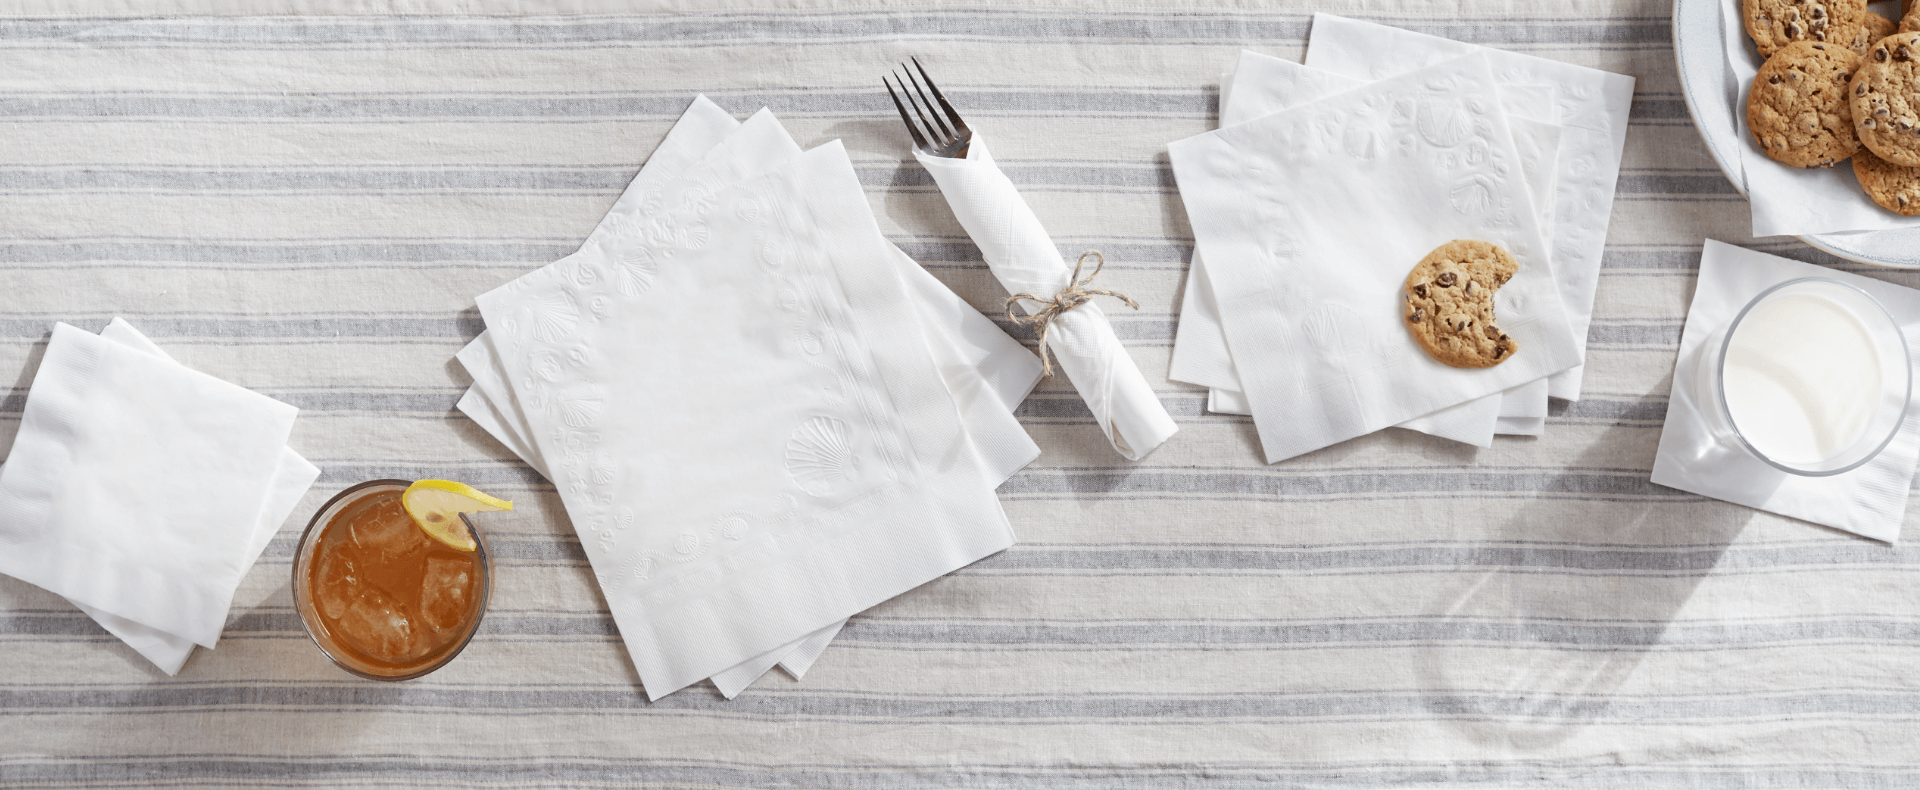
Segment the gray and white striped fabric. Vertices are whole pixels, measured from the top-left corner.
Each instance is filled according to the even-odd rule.
[[[0,416],[0,448],[9,445],[52,322],[97,328],[121,314],[187,364],[304,408],[292,442],[324,475],[241,589],[221,644],[169,679],[52,594],[0,577],[0,786],[9,787],[1296,787],[1466,784],[1505,787],[1920,787],[1920,554],[1659,487],[1647,482],[1702,238],[1711,237],[1919,287],[1920,276],[1847,265],[1784,239],[1746,239],[1747,207],[1708,160],[1677,90],[1665,4],[1654,0],[1263,3],[1081,0],[935,7],[736,0],[710,12],[676,0],[636,11],[605,2],[293,0],[17,0],[0,24]],[[451,354],[481,329],[472,296],[574,249],[697,91],[741,115],[769,105],[805,145],[844,138],[889,236],[977,306],[997,316],[1001,293],[908,149],[878,74],[917,54],[977,126],[1065,251],[1105,250],[1103,284],[1139,298],[1141,312],[1109,314],[1183,429],[1143,463],[1120,462],[1065,382],[1048,382],[1019,412],[1044,455],[1000,490],[1020,545],[855,618],[803,682],[772,676],[729,703],[704,685],[647,705],[554,492],[453,408],[467,381]],[[1203,391],[1164,381],[1191,237],[1163,144],[1213,127],[1216,78],[1242,47],[1298,59],[1311,11],[1329,11],[1631,74],[1639,85],[1593,327],[1585,398],[1555,405],[1545,436],[1477,450],[1394,429],[1265,467],[1249,420],[1204,414]],[[407,684],[361,682],[330,666],[305,638],[288,596],[289,554],[306,516],[338,488],[372,477],[463,479],[522,505],[487,521],[500,581],[480,636],[449,668]],[[171,18],[174,12],[288,13],[273,17]],[[450,16],[291,16],[388,11]]]

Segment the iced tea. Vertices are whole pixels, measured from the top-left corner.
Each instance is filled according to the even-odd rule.
[[[397,680],[424,675],[450,660],[467,643],[483,614],[489,591],[489,568],[484,541],[475,533],[480,549],[471,553],[456,550],[428,537],[404,510],[400,499],[408,484],[404,481],[373,481],[344,491],[317,514],[303,537],[293,572],[296,603],[311,637],[331,659],[347,670],[371,678]]]

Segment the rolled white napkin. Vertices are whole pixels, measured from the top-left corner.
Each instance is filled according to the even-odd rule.
[[[929,170],[959,221],[980,249],[993,274],[1011,294],[1030,293],[1046,299],[1068,287],[1073,273],[1026,202],[993,161],[983,135],[975,132],[965,158],[942,158],[915,152],[916,159]],[[1090,302],[1053,318],[1048,346],[1058,364],[1076,388],[1115,450],[1128,460],[1139,460],[1179,430],[1118,338],[1097,302]],[[1040,308],[1024,299],[1020,304],[1031,314]]]

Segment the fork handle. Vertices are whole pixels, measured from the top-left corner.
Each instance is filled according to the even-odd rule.
[[[929,170],[956,216],[981,251],[989,267],[1009,293],[1055,294],[1069,285],[1072,271],[1027,203],[994,162],[982,135],[975,129],[968,153],[962,158],[935,157],[916,151],[916,158]],[[1047,348],[1085,401],[1114,449],[1129,460],[1139,460],[1178,430],[1098,305],[1090,302],[1054,318]],[[1023,302],[1023,306],[1030,314],[1038,308]]]

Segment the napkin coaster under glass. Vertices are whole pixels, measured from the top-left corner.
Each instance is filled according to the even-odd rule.
[[[1668,407],[1650,480],[1657,484],[1743,505],[1893,543],[1898,541],[1920,453],[1920,409],[1911,405],[1894,439],[1865,465],[1851,471],[1821,478],[1783,473],[1735,445],[1716,440],[1711,422],[1700,409],[1712,407],[1693,374],[1707,339],[1732,320],[1749,300],[1777,283],[1804,277],[1830,278],[1858,287],[1877,299],[1900,326],[1911,354],[1920,352],[1920,292],[1852,274],[1707,240],[1703,248],[1697,283],[1683,329]]]

